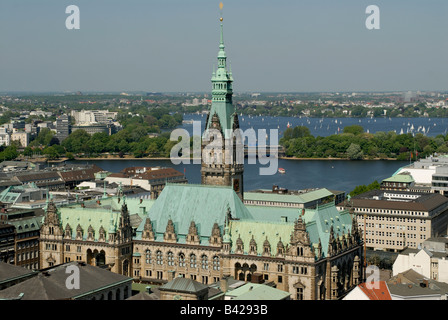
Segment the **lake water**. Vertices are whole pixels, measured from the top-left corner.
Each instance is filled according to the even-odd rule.
[[[293,190],[309,188],[323,187],[334,190],[349,192],[353,190],[356,186],[364,184],[366,185],[376,180],[379,182],[395,173],[401,167],[410,163],[406,161],[389,161],[385,160],[371,161],[319,160],[292,160],[278,159],[278,166],[286,170],[285,174],[277,173],[273,175],[265,175],[261,176],[259,170],[263,166],[258,163],[254,164],[248,164],[246,158],[244,176],[244,187],[245,191],[257,189],[271,189],[273,184]],[[199,184],[201,181],[200,168],[200,164],[182,164],[176,165],[172,164],[170,160],[107,160],[81,161],[70,161],[77,163],[94,163],[105,170],[112,172],[118,172],[127,167],[138,166],[153,166],[172,167],[181,172],[185,172],[186,177],[190,183]]]
[[[278,159],[278,167],[286,169],[286,174],[278,174],[261,176],[259,170],[261,166],[258,162],[254,164],[248,164],[245,158],[244,187],[246,191],[257,189],[271,189],[273,184],[293,190],[300,189],[322,187],[335,190],[349,192],[359,185],[366,185],[376,180],[380,182],[394,174],[401,167],[409,164],[409,161],[392,161],[382,160],[374,161],[320,160],[294,160]],[[447,133],[448,123],[448,118],[331,118],[283,117],[239,116],[240,128],[244,130],[251,128],[255,130],[262,129],[279,129],[279,139],[289,123],[290,127],[301,125],[307,126],[310,130],[311,134],[315,136],[327,136],[341,132],[345,126],[356,124],[362,125],[366,132],[374,133],[379,131],[404,133],[411,132],[415,133],[420,132],[430,136]],[[93,161],[74,161],[85,163],[95,163],[105,170],[112,172],[118,172],[127,167],[136,166],[153,166],[172,167],[179,171],[184,172],[189,182],[199,184],[201,179],[199,164],[185,164],[175,165],[169,160],[97,160]],[[201,133],[204,128],[206,116],[201,114],[185,114],[184,120],[201,121]],[[181,127],[185,129],[192,135],[194,126],[190,123],[184,123]]]
[[[342,133],[345,126],[354,125],[361,125],[366,132],[374,133],[380,131],[388,132],[394,130],[397,134],[404,133],[415,133],[419,132],[429,136],[436,136],[440,134],[446,135],[448,127],[448,118],[329,118],[287,117],[250,116],[239,115],[240,128],[244,130],[252,128],[257,132],[258,129],[279,129],[279,139],[287,128],[289,123],[291,128],[302,125],[308,127],[312,135],[317,136],[328,136],[334,134]],[[201,133],[203,131],[206,116],[202,114],[184,114],[184,120],[188,120],[201,121]],[[188,131],[192,136],[193,128],[193,124],[185,123],[181,126]]]

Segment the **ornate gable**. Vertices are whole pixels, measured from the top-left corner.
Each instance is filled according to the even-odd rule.
[[[71,227],[67,222],[64,233],[64,237],[67,239],[71,239],[72,235],[72,229]]]
[[[197,227],[194,221],[191,221],[187,237],[186,242],[188,244],[200,245],[200,239],[198,233]]]
[[[314,253],[311,250],[311,244],[308,233],[306,229],[306,224],[300,215],[299,218],[295,220],[294,229],[291,234],[290,245],[288,254],[292,256],[307,257],[314,257]]]
[[[147,217],[145,221],[144,229],[143,231],[142,238],[146,240],[153,241],[155,240],[155,232],[154,234],[152,223],[149,217]]]
[[[166,230],[164,234],[164,241],[169,242],[177,242],[177,237],[175,231],[174,225],[172,219],[169,219],[167,225]]]
[[[215,222],[212,229],[212,233],[209,240],[209,244],[213,246],[221,246],[223,240],[221,235],[221,231],[218,225],[219,224]]]

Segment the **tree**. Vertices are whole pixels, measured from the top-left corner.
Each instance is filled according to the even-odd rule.
[[[59,157],[59,154],[53,146],[48,146],[50,147],[45,148],[43,152],[43,154],[47,156],[48,159],[55,159]]]
[[[311,136],[311,134],[309,128],[305,126],[297,126],[293,129],[292,136],[294,138],[300,138],[304,137]]]
[[[23,155],[27,157],[31,157],[33,155],[33,151],[31,147],[26,147],[23,152]]]
[[[0,161],[11,160],[12,160],[18,157],[19,154],[15,145],[12,145],[7,147],[1,152],[0,153]]]
[[[350,143],[352,144],[347,148],[346,152],[349,159],[354,160],[359,160],[363,158],[363,152],[361,149],[360,145],[354,143]]]
[[[364,132],[364,128],[362,126],[358,125],[352,125],[344,127],[343,132],[344,133],[352,133],[352,134],[356,135],[360,134]]]

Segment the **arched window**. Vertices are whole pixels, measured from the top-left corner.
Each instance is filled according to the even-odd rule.
[[[202,269],[203,269],[207,270],[208,268],[208,257],[206,255],[202,255],[201,258],[201,265]]]
[[[299,256],[303,256],[303,248],[301,247],[299,248],[297,248],[297,255]]]
[[[190,267],[192,268],[196,268],[197,266],[196,256],[195,254],[191,254],[190,257]]]
[[[163,263],[163,258],[162,253],[159,249],[156,253],[156,262],[158,265],[162,265]]]
[[[220,269],[220,261],[218,256],[214,256],[213,259],[213,270],[215,270],[219,271]]]
[[[145,252],[146,262],[146,264],[152,264],[151,252],[148,248]]]
[[[184,253],[180,253],[178,257],[178,263],[179,267],[185,267],[185,257]]]
[[[169,266],[173,266],[174,264],[174,256],[173,251],[172,253],[171,251],[167,253],[167,261]]]

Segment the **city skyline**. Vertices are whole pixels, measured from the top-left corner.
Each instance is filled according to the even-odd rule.
[[[8,0],[0,3],[0,36],[4,44],[2,50],[0,92],[62,92],[66,91],[109,92],[135,91],[154,92],[209,92],[210,78],[218,49],[219,21],[219,1],[198,1],[186,3],[177,0],[144,2],[140,1],[99,1],[92,3],[85,1],[67,2],[43,1],[38,4],[25,2],[18,4]],[[424,5],[415,1],[375,2],[380,10],[381,29],[369,31],[364,24],[367,18],[366,9],[372,3],[365,1],[302,3],[284,0],[272,4],[266,1],[246,1],[242,3],[230,0],[224,2],[223,14],[224,34],[229,61],[235,73],[235,92],[317,92],[446,91],[445,78],[448,70],[444,58],[448,52],[448,46],[443,32],[448,26],[442,15],[448,5],[440,1],[429,1]],[[78,5],[81,25],[79,30],[67,30],[65,8],[70,5]]]

